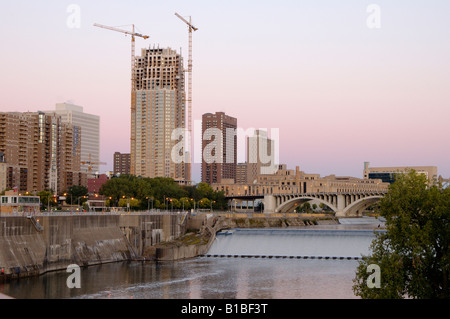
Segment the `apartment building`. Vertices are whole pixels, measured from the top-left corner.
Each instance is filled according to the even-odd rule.
[[[52,190],[56,193],[61,193],[73,185],[82,185],[86,183],[86,177],[80,170],[80,159],[81,149],[80,132],[81,128],[63,122],[57,114],[47,114],[43,112],[28,112],[24,113],[14,112],[0,112],[0,151],[3,155],[3,165],[6,171],[6,188],[15,189],[23,193],[28,192],[32,193],[44,190]]]
[[[172,139],[172,134],[175,129],[185,129],[185,84],[183,66],[183,60],[180,54],[169,48],[141,49],[141,55],[136,57],[134,83],[132,93],[131,111],[130,170],[131,174],[146,177],[169,177],[180,183],[188,183],[190,175],[188,171],[189,167],[186,160],[179,162],[173,160],[172,151],[181,140],[178,136]]]
[[[80,157],[81,165],[81,172],[90,173],[94,174],[99,172],[100,154],[100,117],[97,115],[85,113],[83,107],[69,103],[59,103],[55,105],[55,110],[45,111],[46,114],[50,114],[54,113],[60,117],[63,123],[67,123],[81,128],[80,132],[81,148],[81,159]]]
[[[237,119],[227,115],[223,112],[216,112],[215,114],[209,113],[202,114],[202,165],[201,172],[202,182],[210,184],[217,183],[221,183],[222,179],[231,179],[236,182],[237,158],[237,138],[236,134],[237,124]],[[208,147],[209,143],[213,146]]]
[[[123,174],[130,174],[130,168],[131,160],[130,153],[125,153],[115,152],[113,156],[113,173],[114,175]]]
[[[254,135],[247,137],[247,179],[246,183],[252,184],[256,182],[260,174],[264,174],[271,173],[273,169],[267,169],[272,165],[274,165],[275,159],[274,153],[275,149],[274,141],[272,139],[268,138],[267,131],[259,130],[255,130]]]

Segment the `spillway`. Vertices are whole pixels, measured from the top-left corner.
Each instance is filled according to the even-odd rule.
[[[208,257],[236,257],[259,258],[314,258],[337,259],[359,259],[363,255],[368,255],[370,252],[370,245],[375,236],[375,230],[340,230],[296,229],[234,229],[217,233],[216,239],[205,256]]]

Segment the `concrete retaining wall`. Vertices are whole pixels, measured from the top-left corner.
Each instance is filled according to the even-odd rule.
[[[23,217],[0,217],[0,275],[9,278],[37,275],[49,271],[66,269],[68,265],[73,264],[84,266],[140,258],[145,249],[162,241],[169,241],[180,236],[186,230],[179,223],[180,216],[174,215],[71,215],[67,216],[39,216],[34,219]]]
[[[214,241],[218,231],[223,228],[224,217],[218,217],[208,214],[204,215],[192,216],[188,219],[186,229],[198,230],[203,242],[207,242],[204,244],[181,244],[177,241],[163,245],[156,245],[152,251],[149,251],[149,256],[160,261],[171,261],[196,257],[206,254]]]

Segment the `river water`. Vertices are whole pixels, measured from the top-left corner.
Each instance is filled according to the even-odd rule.
[[[63,271],[47,273],[35,278],[25,278],[9,283],[0,283],[0,292],[15,298],[26,299],[56,299],[69,298],[92,299],[220,299],[224,298],[229,299],[349,299],[358,298],[353,294],[352,287],[358,262],[353,258],[369,253],[370,242],[375,236],[373,231],[380,222],[372,219],[342,219],[342,224],[295,230],[237,230],[231,235],[219,235],[208,253],[211,257],[200,257],[174,262],[121,262],[81,268],[81,288],[68,288],[66,282],[70,273]],[[335,257],[335,259],[317,259],[320,257]]]

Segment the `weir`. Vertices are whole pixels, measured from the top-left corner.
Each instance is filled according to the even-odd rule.
[[[370,253],[370,245],[375,236],[375,230],[340,230],[296,229],[234,229],[218,233],[214,242],[209,250],[204,256],[209,257],[233,257],[262,258],[315,258],[338,259],[358,259]]]

